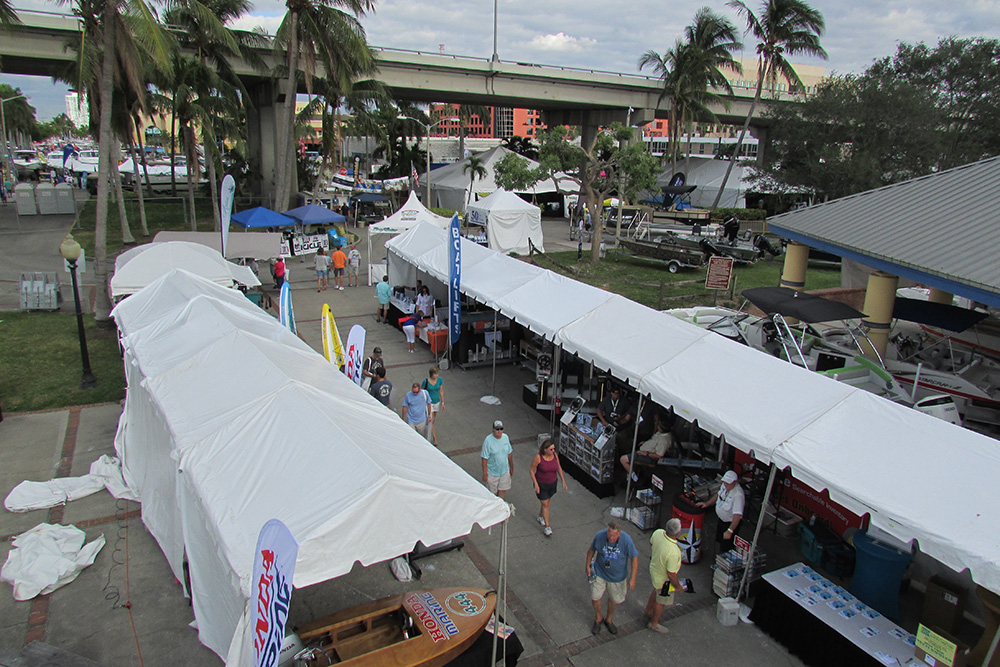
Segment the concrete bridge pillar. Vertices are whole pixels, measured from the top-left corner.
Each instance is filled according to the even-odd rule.
[[[267,206],[273,206],[275,194],[275,177],[277,170],[284,167],[277,165],[277,149],[280,133],[279,127],[285,116],[283,105],[289,83],[289,79],[283,79],[276,84],[271,81],[262,81],[248,88],[251,99],[246,108],[247,125],[248,157],[251,166],[253,194],[262,198]],[[293,173],[293,183],[297,183],[297,175]],[[293,192],[297,192],[297,187],[293,187]],[[278,210],[285,208],[281,204]]]

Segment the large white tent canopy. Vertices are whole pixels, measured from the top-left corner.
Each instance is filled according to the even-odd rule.
[[[283,520],[300,544],[294,577],[296,589],[348,573],[356,561],[366,566],[409,552],[419,540],[429,545],[469,533],[475,524],[485,527],[504,521],[510,513],[507,504],[495,496],[276,321],[240,295],[185,271],[173,271],[118,305],[113,312],[122,336],[128,391],[115,443],[128,484],[141,498],[143,520],[159,544],[177,578],[183,581],[183,561],[189,562],[192,601],[201,641],[232,664],[242,664],[252,643],[248,626],[253,552],[260,527],[271,518]]]
[[[249,287],[261,285],[260,280],[249,268],[226,261],[218,251],[200,243],[184,241],[141,244],[122,253],[115,259],[115,272],[110,282],[111,296],[117,298],[133,294],[175,269],[182,269],[200,276],[218,285],[230,287],[236,282]]]
[[[904,542],[918,540],[921,551],[958,571],[968,568],[977,583],[1000,594],[1000,506],[991,502],[1000,473],[1000,449],[994,440],[758,352],[666,314],[525,263],[487,250],[463,239],[463,292],[620,378],[661,405],[668,406],[739,449],[780,468],[790,467],[795,476],[818,490],[828,489],[832,499],[860,514],[870,514],[870,524]],[[412,265],[441,281],[449,280],[445,233],[430,226],[419,226],[389,242],[391,274],[408,270],[396,264]],[[952,485],[959,479],[964,492],[955,494]],[[500,287],[489,285],[497,277]]]
[[[487,233],[489,248],[502,253],[516,252],[521,255],[528,255],[530,251],[529,241],[538,251],[543,251],[544,242],[541,221],[541,212],[538,206],[528,203],[515,194],[505,190],[499,189],[468,207],[468,223],[473,224],[481,224],[487,228]]]
[[[267,259],[278,257],[281,253],[282,234],[278,233],[244,231],[239,233],[230,234],[227,240],[226,259],[240,259],[244,258]],[[153,243],[184,241],[196,243],[207,246],[217,252],[221,252],[221,235],[217,232],[198,232],[160,231],[154,236]]]
[[[407,200],[396,212],[368,228],[368,241],[369,285],[378,280],[385,274],[380,272],[378,276],[374,275],[372,270],[373,246],[373,237],[377,235],[395,235],[403,232],[420,223],[428,223],[440,228],[446,228],[450,223],[450,219],[436,214],[425,207],[419,200],[415,192],[411,191]]]

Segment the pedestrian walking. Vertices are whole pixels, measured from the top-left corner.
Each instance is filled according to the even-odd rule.
[[[539,447],[539,451],[533,459],[529,471],[536,496],[540,502],[540,508],[537,520],[543,527],[543,534],[549,538],[553,533],[550,523],[550,501],[557,491],[557,481],[561,480],[564,490],[568,490],[555,445],[550,438],[546,438]]]
[[[388,323],[388,313],[392,290],[387,274],[376,286],[376,297],[378,302],[378,306],[376,316],[376,322],[381,322]]]
[[[287,270],[283,256],[279,256],[277,261],[274,265],[273,273],[275,282],[275,288],[280,290],[286,279],[286,274]]]
[[[422,388],[428,392],[431,400],[431,409],[429,418],[432,440],[433,444],[437,447],[438,443],[436,433],[436,424],[439,414],[444,410],[443,378],[440,377],[439,370],[435,367],[430,367],[428,376],[421,384]]]
[[[391,410],[391,397],[392,383],[386,379],[386,369],[383,367],[378,367],[375,371],[375,382],[371,385],[370,394]]]
[[[348,286],[359,287],[358,279],[361,261],[361,254],[353,243],[347,255],[348,265]]]
[[[485,437],[481,450],[482,468],[483,481],[491,492],[504,499],[506,493],[511,487],[513,463],[512,447],[508,437],[504,432],[504,426],[502,421],[497,420],[493,422],[493,431]]]
[[[677,541],[683,528],[681,522],[678,518],[671,518],[665,524],[665,528],[654,531],[650,538],[650,542],[652,549],[649,570],[653,586],[645,611],[649,629],[664,634],[669,631],[658,623],[666,606],[674,605],[674,593],[678,590],[686,590],[686,585],[678,577],[682,561],[682,553]]]
[[[419,383],[414,382],[411,389],[402,400],[402,417],[411,427],[426,438],[427,436],[427,420],[430,408],[430,401],[427,392],[421,389]]]
[[[618,630],[612,619],[617,607],[625,601],[628,591],[635,589],[638,564],[638,552],[630,536],[622,531],[621,526],[617,521],[612,520],[607,523],[607,528],[598,532],[593,539],[587,552],[586,571],[590,585],[590,591],[595,617],[591,630],[594,635],[599,633],[603,623],[612,634],[617,634]],[[606,593],[608,597],[606,613],[602,614],[602,602]]]
[[[317,292],[322,291],[327,289],[329,275],[330,257],[327,256],[323,248],[319,248],[315,258],[315,268],[317,276]]]

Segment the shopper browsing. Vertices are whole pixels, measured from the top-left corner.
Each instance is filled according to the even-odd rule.
[[[485,437],[481,450],[482,468],[482,480],[492,492],[502,499],[511,487],[511,483],[513,464],[513,451],[508,437],[504,432],[504,426],[502,421],[497,420],[493,422],[493,431]]]
[[[659,625],[660,618],[665,607],[674,604],[674,593],[678,590],[686,590],[686,586],[678,577],[682,561],[682,553],[677,541],[682,529],[681,520],[672,518],[665,523],[665,528],[654,531],[650,538],[652,550],[649,571],[653,586],[645,611],[649,629],[664,634],[668,633],[667,629]]]
[[[598,532],[593,539],[587,552],[586,571],[590,584],[591,598],[595,615],[595,619],[591,629],[592,634],[599,634],[603,622],[612,634],[617,634],[618,630],[612,619],[617,607],[625,601],[628,591],[635,589],[638,564],[638,552],[630,536],[622,531],[621,526],[617,521],[612,520],[607,523],[607,528]],[[602,614],[602,601],[606,593],[608,597],[606,613]]]

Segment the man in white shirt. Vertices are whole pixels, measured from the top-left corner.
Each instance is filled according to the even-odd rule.
[[[716,542],[720,544],[720,553],[733,549],[733,539],[741,522],[745,507],[745,495],[739,484],[737,474],[730,469],[722,476],[722,484],[718,492],[707,501],[696,503],[700,507],[708,507],[714,505],[717,517]]]

